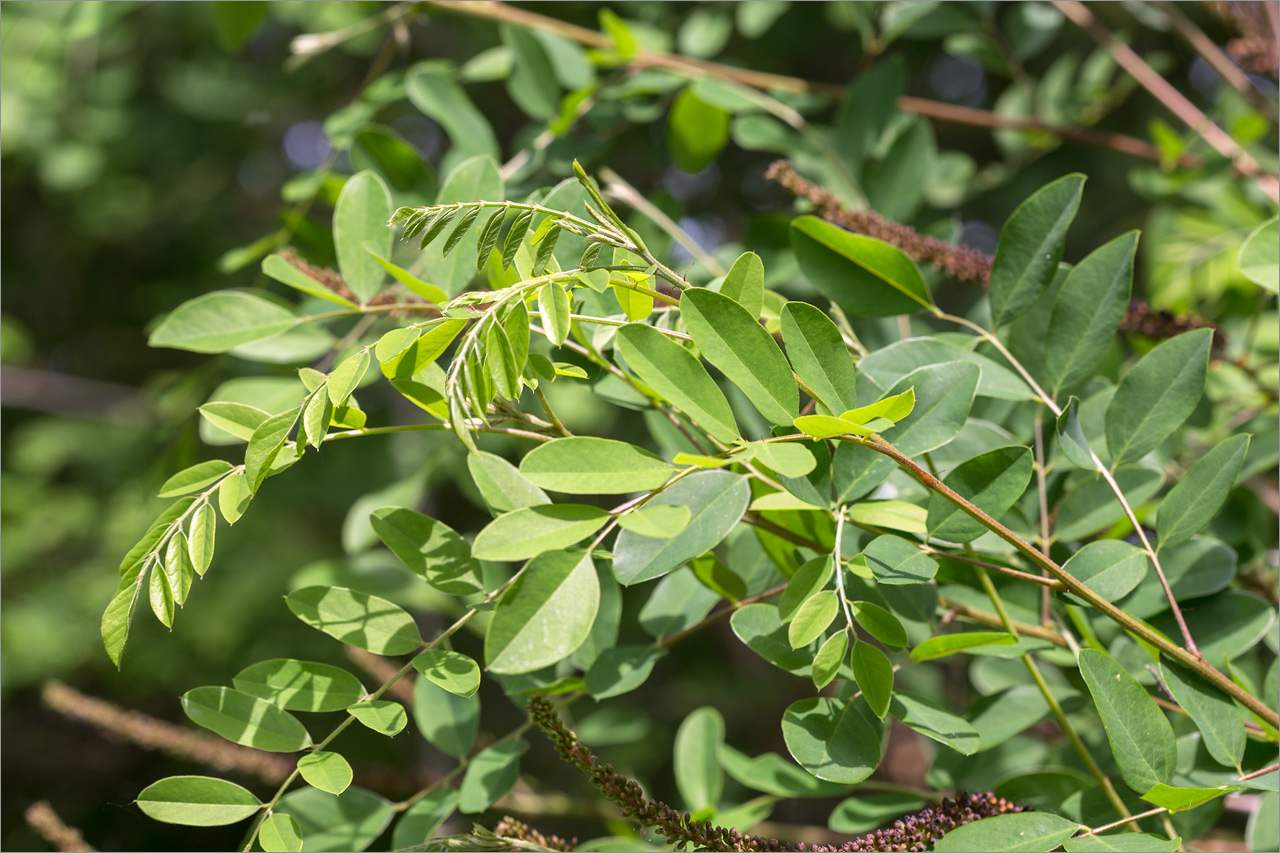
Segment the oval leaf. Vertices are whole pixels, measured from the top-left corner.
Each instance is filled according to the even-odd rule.
[[[725,723],[719,711],[710,707],[702,707],[690,713],[681,724],[676,735],[673,754],[674,772],[678,789],[688,810],[695,812],[717,807],[723,790],[724,774],[719,763],[719,752],[724,743]]]
[[[591,555],[560,551],[544,554],[532,560],[498,603],[485,636],[485,658],[488,669],[494,673],[511,675],[531,672],[556,663],[567,657],[586,639],[599,607],[600,589]]]
[[[1107,446],[1115,466],[1138,460],[1161,443],[1189,417],[1200,401],[1206,380],[1213,329],[1197,329],[1164,341],[1145,355],[1122,379],[1107,409],[1105,420],[1105,431]]]
[[[963,632],[933,637],[917,645],[911,652],[911,659],[917,662],[945,657],[972,648],[995,645],[1016,645],[1017,638],[1007,633],[999,632]]]
[[[832,414],[847,411],[856,408],[856,381],[854,364],[841,334],[833,321],[822,310],[803,302],[789,302],[784,306],[780,320],[780,329],[792,367],[808,388]]]
[[[344,643],[379,654],[390,655],[408,654],[418,648],[422,642],[416,623],[406,611],[387,600],[343,587],[314,586],[295,590],[286,597],[288,608],[302,621]]]
[[[878,718],[883,719],[890,709],[895,677],[893,666],[884,652],[870,643],[857,641],[851,653],[851,665],[855,680],[869,707]]]
[[[933,845],[936,853],[962,853],[980,850],[1004,853],[1018,851],[1047,851],[1055,849],[1079,830],[1080,825],[1064,818],[1045,812],[1026,812],[985,818],[956,828],[947,833]]]
[[[1079,667],[1103,722],[1116,763],[1125,782],[1136,791],[1144,794],[1158,784],[1171,782],[1177,760],[1176,742],[1171,726],[1163,713],[1136,679],[1106,654],[1087,648],[1079,654]]]
[[[314,752],[300,758],[298,762],[299,773],[307,783],[318,789],[334,795],[339,795],[348,788],[353,778],[353,771],[346,759],[339,754],[331,752]]]
[[[880,760],[882,729],[868,720],[869,713],[864,713],[856,703],[827,698],[814,698],[797,701],[787,708],[782,719],[783,735],[789,752],[805,769],[820,779],[845,784],[858,783],[872,774]]]
[[[298,823],[308,851],[361,851],[368,847],[385,829],[396,813],[394,805],[381,796],[361,788],[351,787],[337,797],[314,788],[304,788],[285,795],[275,807],[274,812],[291,815]]]
[[[503,514],[480,531],[472,545],[472,553],[478,560],[515,561],[528,559],[548,551],[559,550],[574,544],[595,532],[607,522],[610,514],[595,507],[569,504],[547,505],[522,508]]]
[[[311,745],[311,739],[303,725],[292,715],[267,701],[233,689],[224,687],[200,687],[183,694],[181,701],[184,712],[193,722],[235,743],[271,752],[294,752]]]
[[[148,342],[152,347],[166,347],[204,353],[225,352],[237,346],[275,336],[295,325],[297,318],[293,312],[274,302],[247,292],[227,290],[206,294],[184,303],[166,316],[150,335]]]
[[[414,658],[411,662],[417,671],[432,682],[454,694],[465,697],[473,695],[479,687],[481,676],[479,665],[468,656],[452,651],[435,649],[426,651]]]
[[[568,437],[541,444],[525,455],[519,467],[520,473],[531,482],[546,490],[571,494],[619,494],[654,490],[662,486],[675,470],[671,465],[653,453],[622,441],[592,437]]]
[[[519,758],[528,748],[529,744],[521,739],[494,744],[476,755],[468,765],[458,792],[457,810],[465,814],[482,812],[511,791],[519,777]]]
[[[976,730],[964,719],[949,712],[927,699],[898,691],[893,696],[890,706],[890,713],[908,727],[925,736],[949,747],[964,755],[971,755],[978,751],[981,741]]]
[[[1081,548],[1063,565],[1063,569],[1108,601],[1115,601],[1131,592],[1147,574],[1149,563],[1146,552],[1121,540],[1100,540],[1088,543]],[[1084,601],[1074,596],[1069,596],[1078,603],[1084,605]]]
[[[938,569],[938,564],[913,543],[894,535],[883,535],[871,541],[863,551],[861,556],[878,583],[891,584],[905,584],[924,583],[933,579]]]
[[[699,360],[686,349],[654,328],[645,324],[631,323],[619,329],[616,335],[618,349],[626,363],[642,382],[689,417],[718,441],[727,444],[739,439],[739,431],[731,408],[723,393]]]
[[[1030,448],[1015,445],[995,449],[966,460],[951,471],[943,480],[944,484],[998,521],[1017,502],[1029,483],[1034,469]],[[930,536],[952,542],[967,543],[986,533],[986,528],[950,501],[935,493],[930,496],[927,524]]]
[[[1163,548],[1187,542],[1217,514],[1243,465],[1249,448],[1250,435],[1237,435],[1226,439],[1204,455],[1170,491],[1161,503],[1157,520],[1158,545]]]
[[[1132,231],[1113,240],[1091,253],[1068,273],[1052,309],[1045,354],[1045,365],[1052,394],[1076,384],[1091,376],[1106,355],[1107,349],[1129,308],[1134,258],[1138,240],[1138,231]]]
[[[233,684],[237,690],[266,700],[286,710],[310,712],[323,712],[343,709],[362,698],[366,691],[355,677],[343,669],[326,664],[290,659],[275,659],[248,666],[234,677]]]
[[[814,216],[801,216],[791,222],[791,239],[793,250],[805,276],[822,295],[834,302],[847,314],[855,316],[879,317],[919,313],[933,307],[926,283],[914,263],[899,249],[873,238],[851,233]]]
[[[300,825],[291,815],[279,813],[273,813],[265,818],[258,830],[258,841],[265,853],[295,853],[302,850],[303,840]]]
[[[392,232],[386,225],[393,211],[390,194],[382,178],[372,171],[366,170],[357,173],[346,181],[336,203],[333,216],[333,240],[339,268],[345,283],[361,303],[365,303],[377,293],[384,278],[384,271],[377,259],[366,250],[365,243],[372,243],[379,256],[389,256],[392,242]]]
[[[346,709],[350,714],[369,729],[392,738],[406,727],[408,720],[407,713],[402,705],[394,701],[377,699],[355,703]]]
[[[1000,326],[1018,317],[1034,304],[1048,288],[1057,270],[1063,251],[1066,233],[1078,209],[1085,177],[1078,174],[1071,174],[1048,184],[1022,203],[1007,220],[1002,228],[990,278],[990,300],[993,325]]]
[[[420,576],[432,587],[449,595],[466,595],[483,590],[479,562],[472,557],[470,545],[458,534],[442,522],[408,509],[397,507],[381,507],[370,514],[370,524],[377,535],[406,566]]]
[[[252,815],[262,807],[258,798],[245,788],[226,780],[202,776],[176,776],[160,780],[146,787],[137,797],[138,807],[152,819],[167,823],[191,826],[218,826],[236,823]]]

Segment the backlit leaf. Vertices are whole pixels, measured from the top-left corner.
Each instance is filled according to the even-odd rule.
[[[225,687],[201,687],[189,691],[182,696],[183,711],[193,722],[235,743],[271,752],[293,752],[303,749],[312,743],[306,730],[295,717],[275,705],[251,695]]]
[[[237,346],[272,337],[294,326],[298,319],[293,312],[275,302],[245,291],[225,290],[206,294],[184,303],[173,311],[151,332],[148,342],[151,347],[166,347],[204,353],[225,352]]]
[[[479,532],[472,545],[472,555],[481,560],[514,561],[529,559],[545,552],[563,549],[578,542],[594,533],[608,521],[609,513],[594,507],[570,504],[548,504],[517,509],[501,515]]]
[[[671,465],[651,452],[622,441],[586,436],[561,438],[541,444],[525,455],[520,464],[520,473],[531,482],[545,490],[573,494],[619,494],[654,490],[662,486],[674,471]]]
[[[405,610],[385,599],[343,587],[312,586],[296,590],[285,597],[289,608],[303,622],[343,642],[378,654],[393,655],[404,654],[414,651],[422,642],[415,621]]]
[[[600,600],[600,589],[591,555],[556,550],[535,558],[501,598],[490,622],[485,639],[485,657],[487,668],[496,674],[518,674],[531,672],[556,663],[568,656],[586,639],[596,615]]]
[[[220,826],[238,822],[256,813],[262,807],[258,798],[245,788],[226,780],[202,776],[176,776],[160,780],[148,786],[138,794],[137,803],[142,812],[156,821],[191,826]]]
[[[300,758],[298,762],[299,773],[307,783],[318,789],[337,796],[346,790],[353,778],[353,771],[344,757],[337,753],[320,751],[310,753]]]
[[[256,663],[240,671],[232,680],[236,690],[264,699],[286,710],[312,712],[341,710],[366,695],[364,688],[355,677],[343,669],[326,664],[290,659],[277,659]]]

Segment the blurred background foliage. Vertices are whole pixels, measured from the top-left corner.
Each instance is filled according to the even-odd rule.
[[[746,246],[764,256],[770,286],[802,299],[786,237],[794,199],[762,174],[779,155],[853,207],[862,203],[922,231],[992,252],[1002,220],[1033,190],[1070,171],[1090,176],[1064,260],[1071,261],[1132,227],[1144,230],[1134,291],[1156,310],[1204,317],[1226,332],[1219,396],[1251,383],[1230,361],[1243,358],[1274,388],[1278,324],[1273,300],[1239,274],[1235,256],[1245,238],[1276,206],[1119,68],[1111,55],[1049,3],[753,3],[542,3],[530,11],[613,37],[611,51],[430,4],[6,2],[0,15],[0,96],[3,450],[3,806],[0,845],[16,850],[40,844],[20,818],[29,803],[45,797],[104,850],[235,844],[237,835],[155,825],[128,804],[147,781],[197,767],[111,739],[41,707],[40,685],[50,678],[167,720],[181,720],[176,695],[197,684],[226,683],[244,664],[287,653],[320,660],[337,652],[283,612],[280,594],[318,578],[339,579],[420,607],[430,623],[438,606],[376,542],[364,519],[371,506],[414,503],[463,531],[487,516],[464,475],[461,447],[447,437],[342,442],[264,491],[235,533],[220,537],[218,563],[171,635],[142,618],[122,673],[113,672],[98,640],[98,618],[116,583],[114,566],[162,505],[152,496],[169,473],[220,451],[201,442],[194,409],[226,382],[286,376],[324,354],[332,341],[294,340],[291,350],[210,358],[145,346],[154,317],[201,293],[230,286],[277,287],[257,272],[260,257],[287,243],[318,267],[334,264],[328,219],[344,174],[372,165],[390,181],[399,205],[429,201],[449,167],[471,153],[495,153],[518,189],[555,184],[576,156],[593,172],[607,165],[723,262]],[[1179,32],[1174,12],[1221,46],[1243,33],[1204,4],[1121,3],[1090,8],[1273,175],[1276,170],[1275,75],[1249,72],[1245,93],[1227,84]],[[771,748],[777,714],[759,710],[749,680],[758,660],[734,660],[741,677],[729,682],[715,656],[740,647],[711,632],[654,677],[662,708],[613,707],[596,727],[617,744],[609,757],[644,778],[669,779],[671,726],[715,689],[735,739]],[[735,89],[713,75],[685,89],[688,73],[616,63],[634,47],[814,82],[809,91]],[[626,412],[584,396],[556,400],[567,421],[598,434],[635,429]],[[369,739],[361,754],[403,773],[432,760],[428,748]],[[1032,128],[1034,124],[1097,128],[1136,141],[1145,157]],[[1237,546],[1274,585],[1274,538],[1245,543],[1259,526],[1240,524]],[[1274,474],[1269,491],[1239,490],[1237,517],[1274,513]],[[678,264],[689,265],[690,253],[639,216],[636,221]],[[370,423],[409,416],[390,398],[369,398]],[[1253,424],[1256,444],[1275,449],[1274,407]],[[969,285],[947,283],[939,299],[963,306],[975,301]],[[895,94],[921,99],[913,113],[893,108]],[[802,804],[774,819],[806,822]]]

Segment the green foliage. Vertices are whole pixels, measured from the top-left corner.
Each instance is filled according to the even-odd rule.
[[[298,789],[257,792],[213,777],[171,776],[142,789],[137,807],[160,822],[213,827],[257,817],[239,844],[269,850],[425,849],[472,822],[492,826],[506,806],[565,787],[515,711],[534,693],[552,697],[618,765],[710,825],[750,831],[782,798],[807,797],[837,831],[865,832],[957,789],[993,789],[1037,808],[958,825],[934,849],[1173,849],[1216,828],[1224,794],[1248,785],[1272,795],[1276,754],[1275,455],[1275,209],[1247,163],[1120,106],[1133,87],[1110,57],[1047,4],[739,4],[735,7],[639,5],[622,11],[460,6],[453,17],[420,6],[211,6],[217,51],[271,51],[283,27],[301,28],[292,67],[323,100],[322,156],[280,186],[280,219],[222,231],[224,283],[191,274],[212,264],[202,235],[154,294],[113,295],[110,311],[165,312],[147,332],[152,347],[218,356],[155,379],[151,433],[114,468],[108,430],[6,432],[6,568],[19,582],[5,606],[56,612],[92,597],[108,659],[132,678],[181,679],[186,717],[231,745],[297,756]],[[67,198],[74,246],[127,218],[86,180],[135,118],[106,120],[127,94],[94,94],[93,111],[23,120],[42,91],[71,86],[92,38],[108,65],[131,49],[100,11],[76,11],[59,37],[75,47],[22,88],[6,80],[6,177]],[[245,104],[288,104],[236,86],[235,62],[154,74],[165,99],[243,129]],[[1202,98],[1212,121],[1265,171],[1274,167],[1272,105],[1226,87]],[[845,90],[760,75],[743,42],[818,57],[856,50],[860,69]],[[101,554],[81,555],[91,585],[32,578],[83,529],[111,535],[102,551],[126,552],[115,530],[144,534],[104,581]],[[106,521],[63,492],[82,466],[170,502],[122,501]],[[155,204],[176,222],[229,193],[203,173],[206,150],[182,151],[186,193]],[[788,212],[752,187],[775,153],[821,192]],[[904,788],[870,782],[902,739],[922,744],[930,767]],[[990,96],[994,146],[928,122]],[[48,221],[20,238],[37,246],[9,280],[79,261],[47,243]],[[960,64],[982,84],[942,105],[918,97]],[[368,772],[372,763],[408,767],[421,734],[433,782]],[[991,260],[969,248],[971,224],[1004,222]],[[1138,311],[1133,297],[1200,314],[1217,328]],[[6,9],[6,25],[48,30],[54,13]],[[122,241],[163,245],[169,224],[155,216]],[[4,640],[46,637],[27,610]],[[1246,832],[1255,848],[1276,834],[1259,810]],[[255,161],[210,166],[251,186]],[[44,325],[36,343],[94,336]],[[372,690],[339,663],[344,650],[370,672]],[[424,10],[439,54],[420,61]],[[23,349],[5,316],[6,369]],[[573,809],[579,836],[595,831],[591,808]],[[1101,139],[1117,149],[1085,158],[1079,141]],[[1177,68],[1179,53],[1151,49],[1152,65]],[[172,641],[137,616],[143,597]],[[1115,163],[1151,147],[1158,164]],[[582,849],[648,845],[639,835]],[[1151,45],[1173,37],[1137,19]]]

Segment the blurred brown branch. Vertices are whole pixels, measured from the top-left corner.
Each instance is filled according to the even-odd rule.
[[[78,829],[66,825],[47,800],[41,800],[29,806],[24,815],[28,825],[55,848],[66,853],[93,853],[97,850],[86,841]]]

